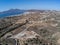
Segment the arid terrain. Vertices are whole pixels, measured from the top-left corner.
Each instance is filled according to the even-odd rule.
[[[2,18],[0,20],[0,45],[60,45],[60,11],[51,10],[53,11],[49,10],[29,10],[27,11],[22,14],[18,14],[18,16],[14,16]]]

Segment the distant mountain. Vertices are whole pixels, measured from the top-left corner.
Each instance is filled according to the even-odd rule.
[[[6,11],[0,12],[0,18],[3,17],[14,15],[19,14],[21,14],[25,12],[25,10],[15,9],[11,9]]]
[[[16,15],[21,14],[25,12],[41,12],[41,13],[46,11],[49,12],[51,10],[39,10],[35,9],[25,10],[15,9],[11,9],[6,11],[0,12],[0,18],[2,18],[8,16]]]

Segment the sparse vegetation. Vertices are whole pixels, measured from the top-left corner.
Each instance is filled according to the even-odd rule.
[[[48,11],[45,13],[45,11],[42,12],[38,11],[36,12],[35,10],[33,13],[32,11],[29,11],[29,14],[22,14],[21,16],[6,17],[6,18],[0,19],[0,44],[2,43],[4,45],[6,44],[7,45],[7,40],[9,43],[8,44],[14,45],[12,43],[17,40],[14,39],[14,41],[12,39],[10,39],[10,37],[15,35],[19,33],[25,29],[29,31],[33,31],[36,32],[40,37],[37,38],[31,38],[32,39],[28,38],[27,40],[23,40],[24,43],[24,45],[29,45],[30,44],[30,45],[58,45],[57,40],[58,40],[58,37],[60,39],[60,35],[55,36],[58,31],[59,33],[60,34],[60,25],[59,26],[60,22],[59,22],[60,21],[60,14],[57,11],[55,15],[55,11],[52,11],[50,12],[50,11]],[[6,37],[6,34],[8,35],[10,32],[13,32],[11,34],[14,34],[10,36],[7,36],[7,38],[3,38]],[[23,19],[27,19],[23,21]],[[28,27],[28,29],[26,29]],[[53,12],[51,13],[51,12]],[[22,21],[20,22],[20,21]],[[20,31],[20,30],[22,30]],[[17,33],[15,34],[15,33]],[[40,38],[40,37],[42,37]],[[19,40],[18,41],[19,42]],[[58,21],[59,20],[59,21]],[[55,35],[54,35],[55,34]],[[53,35],[53,36],[52,35]],[[23,37],[22,37],[23,38]],[[10,39],[10,40],[9,39]],[[18,44],[19,44],[19,43]],[[60,44],[60,43],[59,44]]]

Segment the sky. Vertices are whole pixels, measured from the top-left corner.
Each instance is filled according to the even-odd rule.
[[[0,0],[0,11],[3,11],[11,9],[24,9],[25,10],[32,9],[45,10],[60,10],[60,0]]]

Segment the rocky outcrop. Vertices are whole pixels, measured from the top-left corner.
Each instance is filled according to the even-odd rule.
[[[19,44],[20,45],[44,45],[42,44],[46,45],[50,45],[50,43],[44,39],[42,38],[44,37],[42,37],[38,34],[33,31],[25,31],[18,33],[18,34],[13,36],[9,38],[9,40],[12,39],[10,40],[15,39],[17,45]],[[14,41],[13,40],[13,42],[14,42]]]

